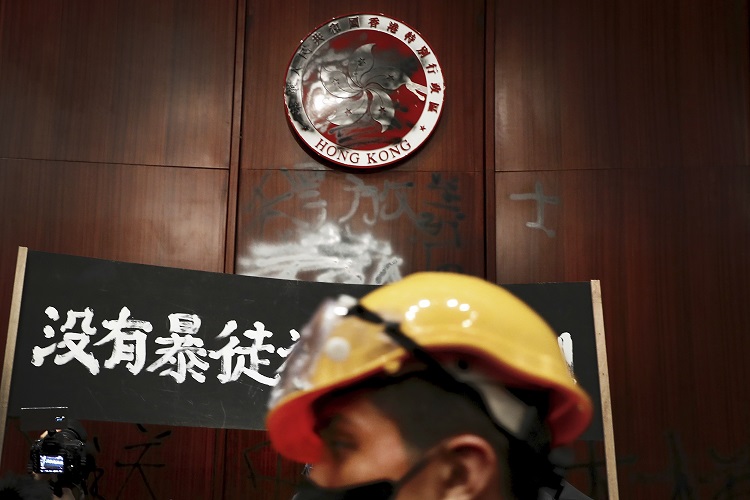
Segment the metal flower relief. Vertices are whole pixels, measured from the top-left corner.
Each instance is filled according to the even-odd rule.
[[[336,19],[318,28],[302,42],[292,59],[286,76],[285,99],[289,121],[298,136],[317,154],[327,160],[345,166],[359,168],[378,168],[401,160],[413,153],[432,133],[441,114],[445,87],[440,67],[432,50],[416,31],[400,22],[381,15],[362,14]]]
[[[381,125],[381,133],[390,127],[395,115],[394,104],[388,93],[404,85],[419,99],[424,101],[427,91],[426,87],[415,83],[399,68],[391,66],[381,66],[376,62],[372,53],[374,43],[369,43],[356,49],[347,62],[345,71],[335,68],[325,67],[321,69],[321,82],[328,93],[344,101],[327,120],[338,125],[350,125],[369,113],[370,117]]]

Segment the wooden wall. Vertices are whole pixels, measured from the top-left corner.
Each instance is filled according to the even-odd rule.
[[[0,323],[7,325],[15,257],[19,244],[38,250],[219,272],[224,271],[234,124],[236,1],[190,1],[71,1],[33,0],[26,2],[4,1],[0,3],[0,119]],[[164,429],[88,422],[86,428],[102,449],[100,464],[106,469],[99,492],[109,498],[213,498],[215,455],[223,453],[223,433],[205,429]],[[17,420],[9,421],[2,470],[25,471],[29,438],[19,431]],[[186,454],[195,460],[180,460]]]
[[[748,369],[746,363],[750,263],[750,173],[748,169],[748,16],[746,0],[597,1],[517,0],[331,2],[242,0],[198,1],[0,0],[0,324],[7,324],[17,247],[218,272],[377,283],[423,269],[458,270],[505,283],[599,279],[602,283],[621,498],[697,498],[750,490]],[[300,39],[329,18],[361,11],[380,12],[418,28],[440,59],[447,87],[443,116],[433,136],[416,155],[390,169],[377,172],[344,172],[320,163],[296,141],[286,122],[282,94],[285,69]],[[100,493],[107,498],[288,498],[301,469],[271,453],[264,433],[86,422],[101,449]],[[606,498],[601,449],[580,447],[575,482],[595,498]],[[10,420],[0,470],[24,471],[29,438]]]
[[[750,267],[750,170],[748,166],[748,17],[746,1],[521,2],[500,0],[495,9],[495,118],[496,263],[499,282],[601,280],[608,351],[621,498],[739,498],[748,493],[750,437],[750,396],[746,382],[750,377],[745,357],[750,348],[747,334]],[[549,232],[526,225],[540,221]],[[518,199],[528,192],[535,198]]]

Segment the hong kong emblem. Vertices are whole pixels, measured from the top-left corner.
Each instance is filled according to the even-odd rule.
[[[381,168],[412,155],[432,134],[442,113],[445,88],[441,67],[433,50],[416,30],[399,21],[380,14],[358,14],[334,19],[316,28],[302,41],[292,57],[286,75],[284,96],[288,119],[294,132],[313,152],[328,161],[347,167],[361,169]]]

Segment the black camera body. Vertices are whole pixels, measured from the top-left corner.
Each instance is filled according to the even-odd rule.
[[[85,478],[88,473],[86,444],[78,433],[71,429],[52,430],[44,437],[33,442],[31,446],[29,465],[30,472],[45,474],[58,474],[58,481],[63,481],[72,484],[80,484]]]

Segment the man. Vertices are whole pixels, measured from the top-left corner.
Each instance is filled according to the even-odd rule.
[[[19,475],[8,473],[0,480],[0,500],[52,500],[53,496],[52,492],[48,484],[36,480],[32,477],[28,475]]]
[[[380,287],[358,301],[348,297],[325,302],[307,325],[286,364],[269,403],[267,427],[273,447],[286,458],[311,465],[310,481],[302,486],[295,499],[495,499],[535,500],[549,494],[564,498],[586,498],[568,495],[553,462],[557,449],[574,441],[589,424],[592,412],[591,400],[572,378],[550,327],[529,307],[502,288],[473,277],[450,273],[415,273],[398,282]]]

